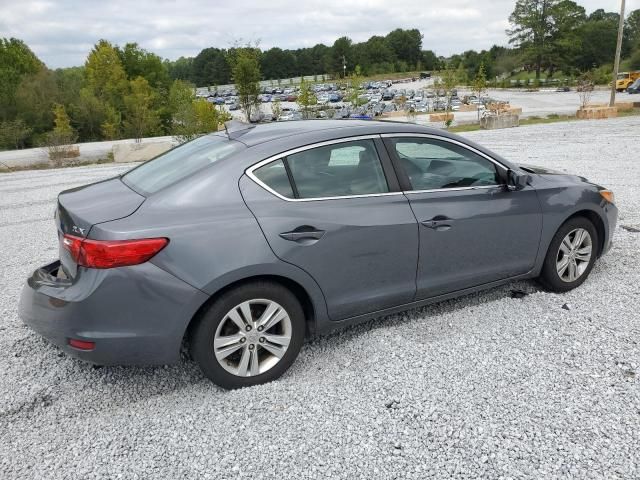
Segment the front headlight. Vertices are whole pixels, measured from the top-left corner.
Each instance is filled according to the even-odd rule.
[[[614,193],[610,190],[605,189],[599,191],[600,195],[608,202],[614,204],[615,202],[615,198]]]

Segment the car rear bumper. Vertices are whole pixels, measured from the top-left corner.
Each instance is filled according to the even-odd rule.
[[[165,364],[178,362],[182,338],[190,320],[208,296],[154,265],[148,262],[137,266],[102,270],[81,268],[73,281],[56,277],[60,261],[56,261],[35,271],[23,288],[20,300],[19,313],[25,324],[70,355],[99,365]],[[95,347],[91,351],[77,349],[69,345],[69,339],[95,342]]]

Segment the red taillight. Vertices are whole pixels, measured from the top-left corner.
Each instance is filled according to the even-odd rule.
[[[132,240],[106,241],[87,239],[70,235],[63,235],[63,245],[69,252],[78,265],[90,268],[104,269],[141,264],[147,261],[163,249],[170,241],[166,238],[153,238]]]
[[[95,347],[95,342],[91,341],[87,341],[76,339],[71,338],[68,340],[68,344],[72,347],[81,350],[89,351],[94,349]]]

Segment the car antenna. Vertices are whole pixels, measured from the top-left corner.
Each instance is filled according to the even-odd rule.
[[[231,120],[224,123],[225,133],[229,139],[236,139],[255,127],[255,125],[249,123],[243,122],[236,120]]]

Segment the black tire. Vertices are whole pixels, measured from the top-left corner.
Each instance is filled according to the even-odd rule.
[[[224,293],[204,312],[195,327],[190,330],[189,344],[192,357],[198,364],[206,377],[222,388],[229,389],[234,389],[256,385],[269,382],[278,378],[293,364],[303,344],[305,332],[305,318],[303,310],[297,298],[285,287],[277,283],[260,281],[245,284]],[[274,301],[285,309],[291,322],[291,338],[285,353],[276,364],[263,373],[245,377],[236,375],[225,370],[219,362],[215,355],[213,344],[214,337],[220,323],[224,320],[227,313],[243,302],[254,299],[262,299]]]
[[[598,253],[599,240],[597,230],[591,221],[584,217],[574,217],[565,222],[558,230],[550,243],[539,279],[540,283],[548,290],[556,292],[566,292],[575,288],[582,284],[586,279],[592,269]],[[561,279],[556,267],[560,246],[564,238],[571,232],[580,228],[586,230],[591,237],[592,245],[592,250],[591,257],[586,267],[581,275],[574,281],[569,282]]]

